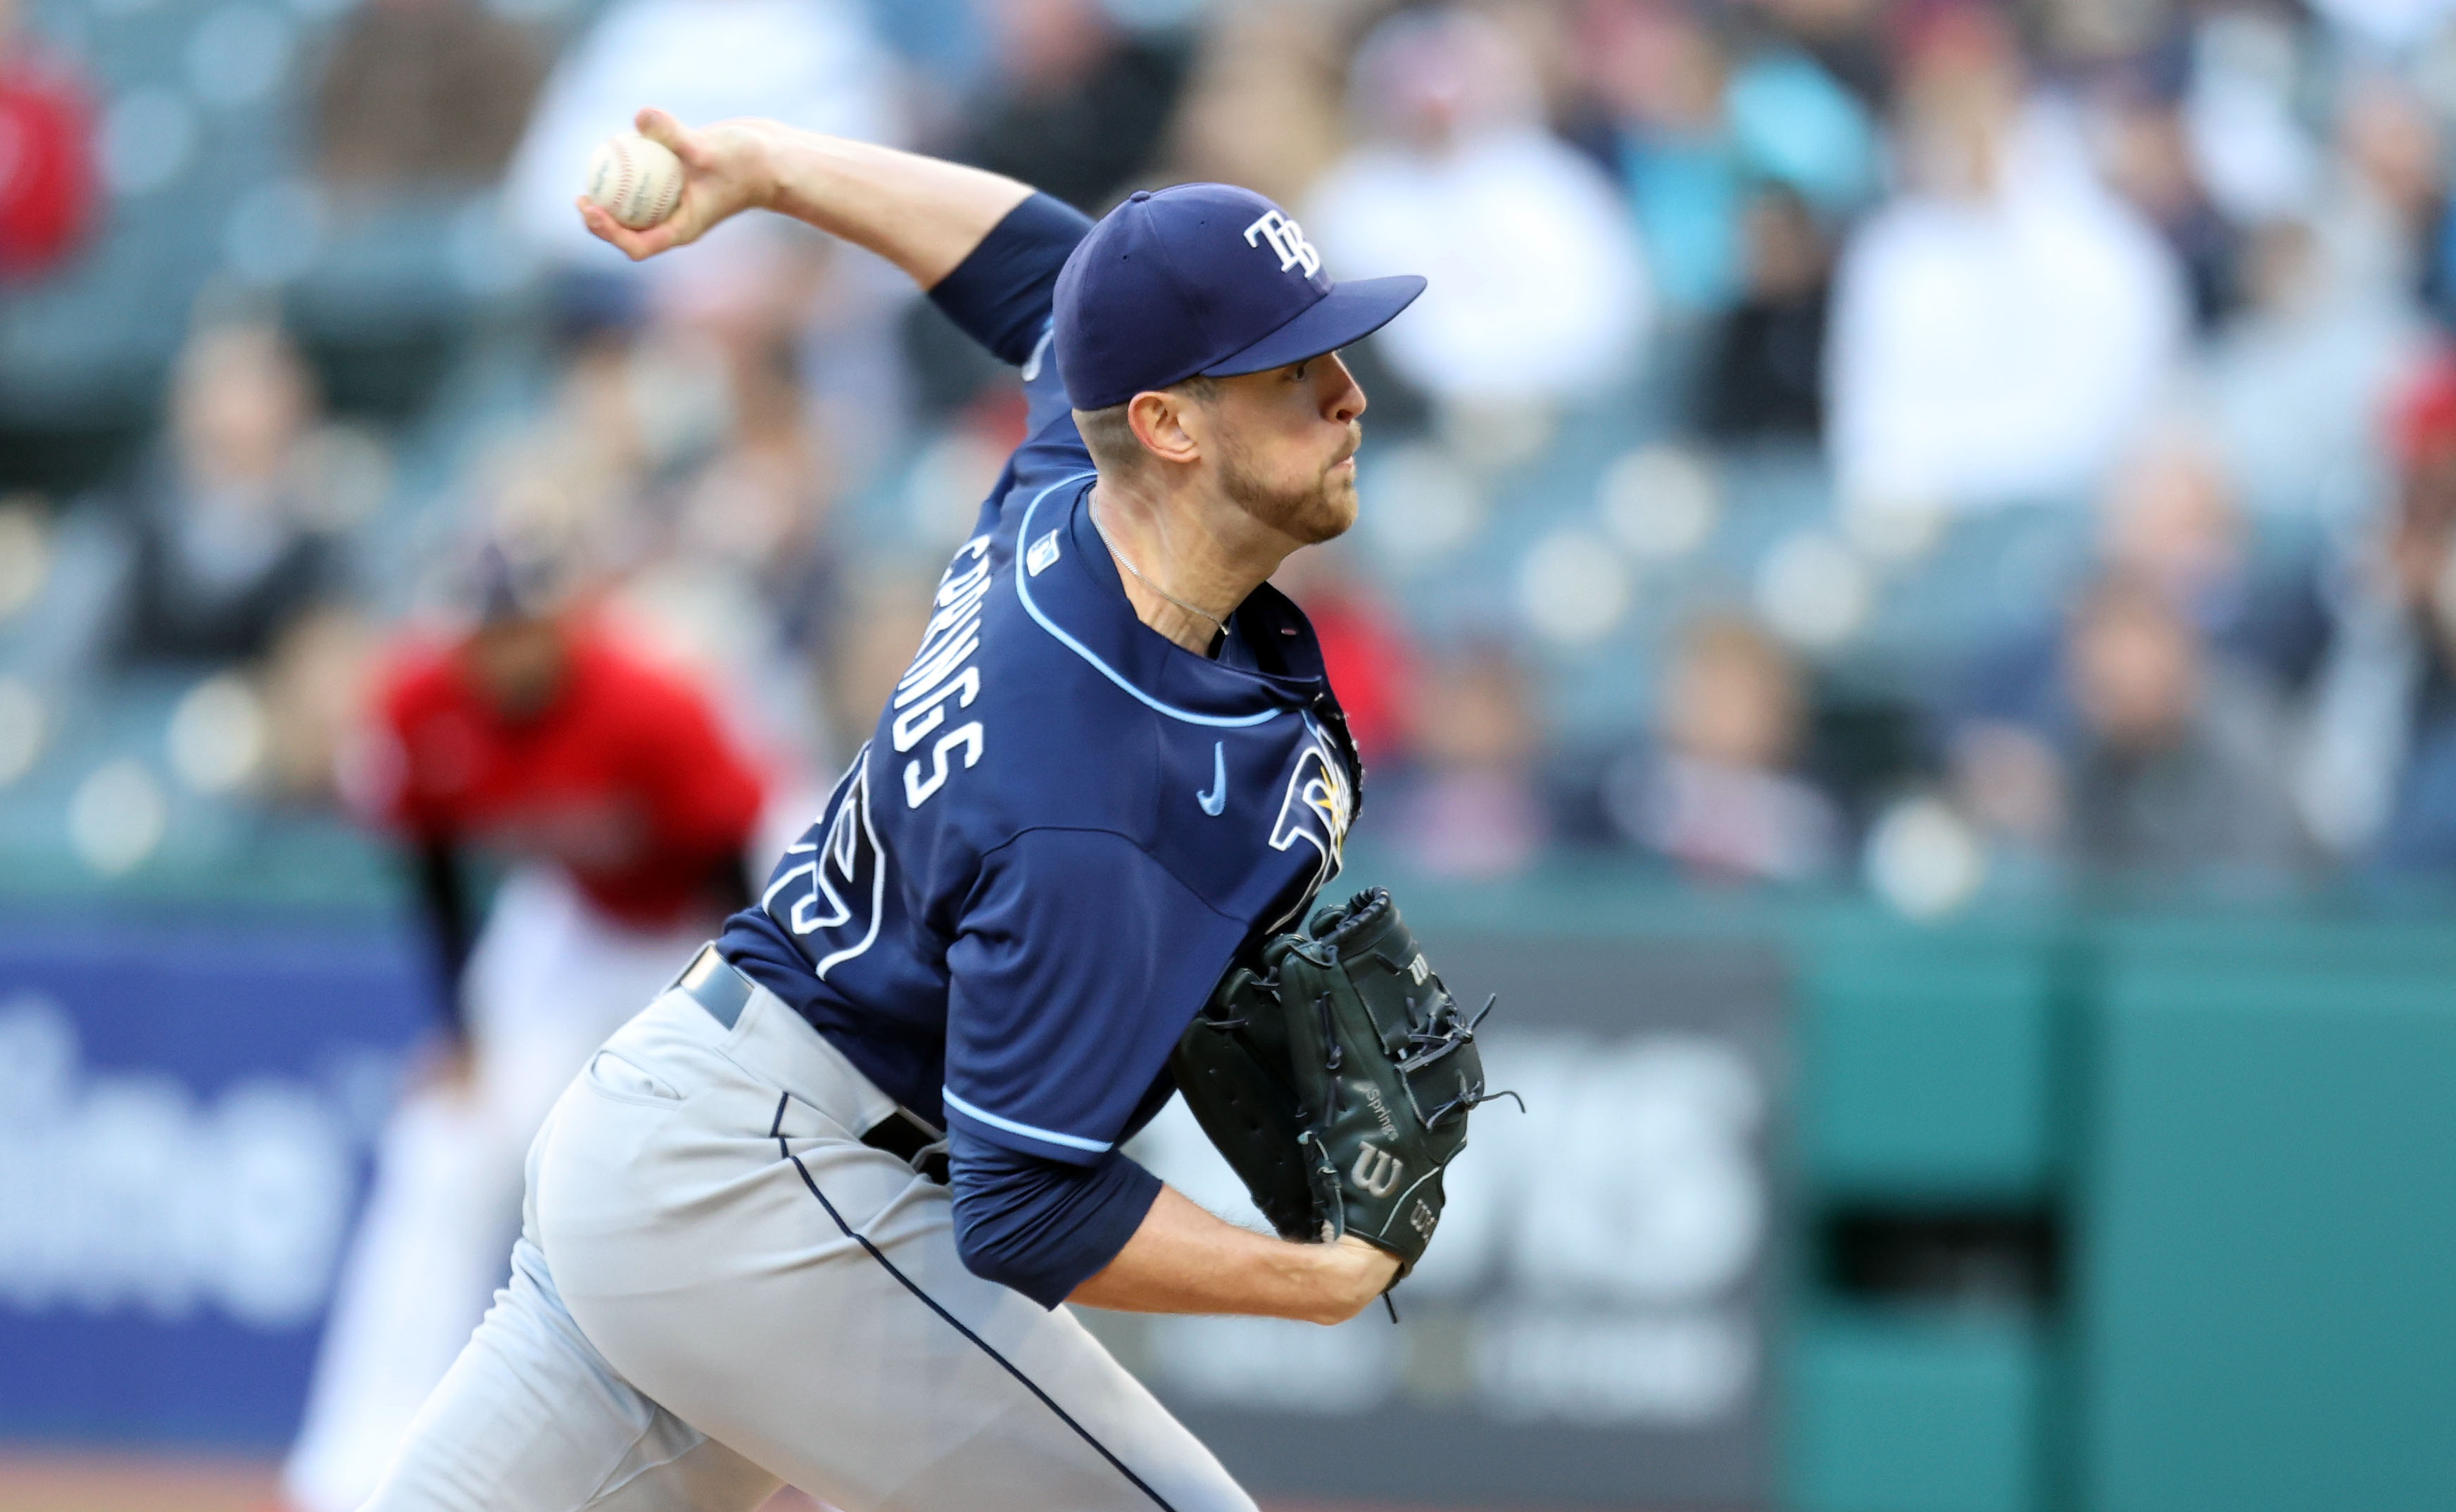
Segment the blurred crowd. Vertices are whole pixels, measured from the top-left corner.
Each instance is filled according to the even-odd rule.
[[[1505,877],[1568,847],[1627,853],[1709,887],[1870,884],[1910,911],[2103,884],[2236,893],[2456,876],[2456,5],[2444,0],[342,0],[273,8],[0,2],[0,844],[39,848],[51,825],[92,869],[142,866],[197,804],[278,821],[347,804],[358,702],[388,642],[465,621],[483,553],[543,565],[563,603],[697,676],[776,778],[788,830],[859,741],[920,631],[928,585],[1020,430],[1017,385],[872,258],[787,223],[734,223],[691,251],[635,268],[585,235],[570,204],[591,146],[651,102],[694,121],[748,113],[980,162],[1097,214],[1136,188],[1202,177],[1245,183],[1286,204],[1340,276],[1422,272],[1430,292],[1352,358],[1371,398],[1357,536],[1291,562],[1285,585],[1315,618],[1371,771],[1358,843],[1457,877]],[[272,165],[215,225],[139,256],[146,203],[208,169],[251,78]],[[186,312],[158,355],[86,352],[69,310],[143,303],[173,284]],[[132,13],[168,33],[185,48],[136,47]]]

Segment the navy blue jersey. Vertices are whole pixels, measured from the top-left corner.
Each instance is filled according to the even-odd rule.
[[[1181,648],[1140,623],[1087,512],[1093,468],[1065,403],[1044,338],[1025,370],[1033,425],[940,582],[926,637],[873,731],[812,826],[788,849],[755,906],[731,919],[720,944],[727,958],[796,1009],[891,1097],[956,1134],[1036,1158],[1083,1167],[1102,1159],[1166,1102],[1168,1052],[1239,949],[1296,920],[1337,867],[1361,779],[1310,626],[1295,604],[1265,584],[1237,609],[1216,660]]]

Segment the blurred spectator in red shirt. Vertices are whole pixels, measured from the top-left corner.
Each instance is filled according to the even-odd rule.
[[[95,180],[91,111],[85,87],[61,60],[42,54],[16,23],[14,0],[0,0],[0,278],[15,280],[35,276],[55,267],[77,247],[92,217]]]
[[[1413,755],[1416,731],[1416,651],[1404,623],[1351,570],[1340,547],[1297,553],[1285,562],[1274,583],[1300,604],[1314,627],[1330,681],[1337,692],[1361,756],[1372,767],[1404,763]]]
[[[663,929],[696,913],[706,923],[744,901],[743,848],[758,811],[761,788],[756,773],[726,744],[716,716],[702,694],[612,643],[586,621],[514,614],[494,617],[455,646],[413,651],[393,670],[382,696],[383,721],[393,745],[379,799],[387,818],[423,848],[461,857],[481,852],[562,870],[607,919],[641,929]]]

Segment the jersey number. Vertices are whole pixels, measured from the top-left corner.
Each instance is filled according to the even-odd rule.
[[[820,942],[804,941],[801,947],[822,981],[836,964],[866,954],[877,938],[886,897],[887,863],[872,820],[870,798],[869,763],[872,748],[865,744],[837,787],[817,823],[787,849],[786,859],[761,899],[761,908],[798,937],[819,935],[838,948],[825,950]],[[778,909],[787,892],[796,893],[788,907]],[[808,877],[807,890],[794,885]]]
[[[964,746],[963,766],[969,768],[976,764],[982,752],[984,739],[981,722],[972,721],[957,727],[939,739],[931,748],[932,772],[925,778],[921,772],[922,762],[917,758],[906,764],[903,774],[909,807],[916,808],[942,787],[950,774],[950,754],[957,746]]]

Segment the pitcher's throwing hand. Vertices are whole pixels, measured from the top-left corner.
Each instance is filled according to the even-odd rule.
[[[695,241],[709,229],[742,211],[768,206],[775,178],[768,159],[768,145],[786,129],[756,120],[732,120],[697,130],[686,128],[663,110],[643,109],[634,120],[640,135],[670,152],[682,166],[682,189],[674,209],[653,223],[634,230],[584,192],[575,200],[589,231],[637,260]]]

